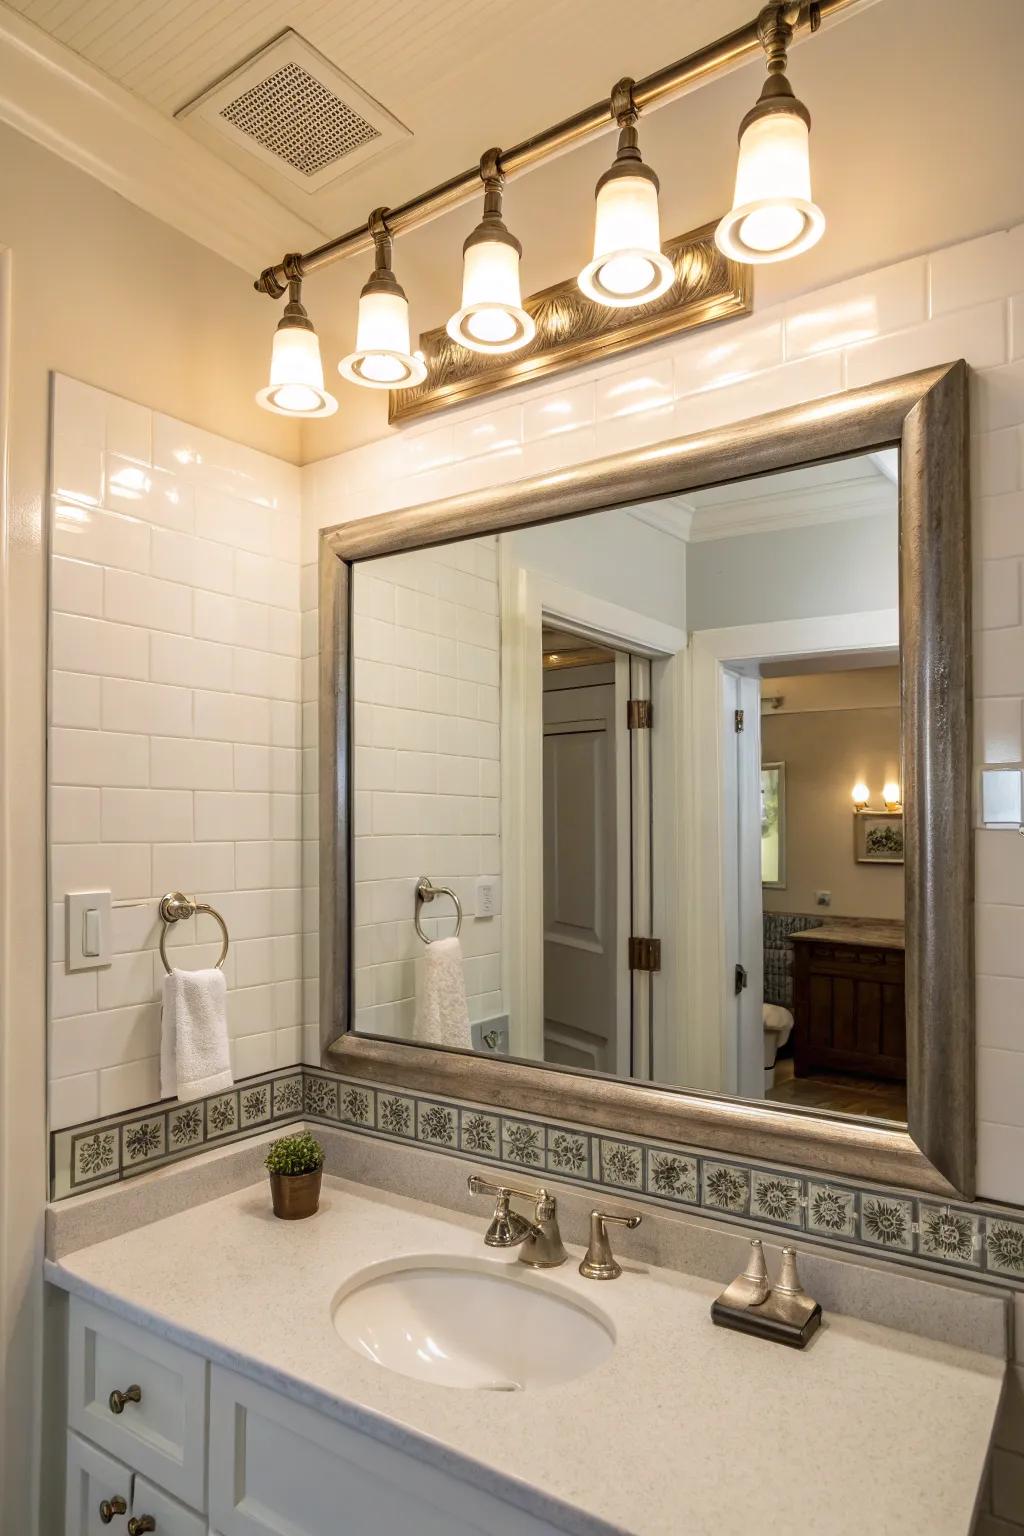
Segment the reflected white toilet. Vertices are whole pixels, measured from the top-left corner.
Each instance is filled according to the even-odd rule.
[[[763,1021],[765,1092],[769,1091],[774,1085],[776,1060],[780,1049],[786,1044],[792,1031],[794,1020],[792,1013],[780,1005],[763,1003]]]

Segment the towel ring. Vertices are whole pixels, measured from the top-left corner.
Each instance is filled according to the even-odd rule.
[[[462,910],[461,903],[455,891],[449,887],[434,886],[428,876],[421,876],[416,885],[414,922],[417,934],[424,944],[428,945],[432,942],[424,932],[421,923],[421,910],[424,903],[431,902],[439,895],[447,895],[454,903],[456,918],[455,938],[460,935],[462,924]]]
[[[223,938],[221,952],[216,964],[217,969],[222,969],[229,950],[229,937],[226,922],[218,911],[206,903],[197,902],[180,892],[171,892],[164,895],[159,902],[159,915],[164,925],[159,939],[159,952],[166,972],[170,974],[172,969],[166,954],[165,943],[169,925],[198,914],[209,914],[219,925]]]

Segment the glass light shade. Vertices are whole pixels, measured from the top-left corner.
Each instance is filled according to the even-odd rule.
[[[589,298],[608,307],[630,307],[649,302],[667,291],[674,280],[673,267],[661,252],[658,190],[654,181],[644,176],[616,175],[605,181],[597,193],[593,259],[578,276],[578,286]]]
[[[257,393],[256,400],[264,409],[279,414],[302,417],[326,417],[337,411],[337,400],[324,389],[324,376],[318,337],[314,331],[301,326],[285,325],[274,332],[269,386]]]
[[[887,809],[894,809],[898,808],[901,802],[901,789],[899,783],[893,781],[889,781],[884,784],[882,793],[884,802]]]
[[[868,805],[870,797],[870,792],[868,786],[862,782],[858,782],[853,786],[852,793],[852,799],[856,809],[863,809]]]
[[[749,264],[763,264],[789,259],[807,250],[820,239],[825,227],[824,215],[811,199],[808,125],[798,113],[778,110],[756,119],[745,129],[740,140],[733,207],[717,227],[715,237],[719,249],[730,259]]]
[[[402,292],[371,290],[362,292],[359,302],[355,350],[338,363],[339,372],[350,381],[365,387],[382,389],[407,388],[423,382],[426,377],[426,365],[411,353],[408,301]]]
[[[446,330],[453,340],[474,351],[495,354],[512,352],[526,345],[535,335],[535,323],[522,306],[519,270],[520,255],[515,246],[503,240],[483,240],[466,246],[464,253],[462,307],[448,321]]]

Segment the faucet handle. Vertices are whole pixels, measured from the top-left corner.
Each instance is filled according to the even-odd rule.
[[[611,1222],[623,1225],[629,1229],[634,1229],[641,1223],[642,1217],[638,1214],[624,1214],[595,1210],[590,1213],[590,1242],[585,1256],[579,1266],[580,1274],[590,1279],[608,1280],[616,1278],[622,1273],[621,1265],[614,1259],[607,1231],[607,1224]]]

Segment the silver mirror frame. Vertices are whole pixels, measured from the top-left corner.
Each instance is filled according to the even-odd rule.
[[[972,1199],[975,1191],[975,1099],[968,368],[958,362],[554,473],[325,529],[320,534],[319,790],[320,800],[320,1042],[323,1067],[424,1093],[453,1096],[526,1114],[551,1115],[599,1128],[950,1196]],[[879,1123],[577,1073],[558,1068],[358,1035],[351,1030],[351,805],[350,584],[354,561],[578,515],[893,446],[900,447],[900,614],[905,826],[908,1129]]]

